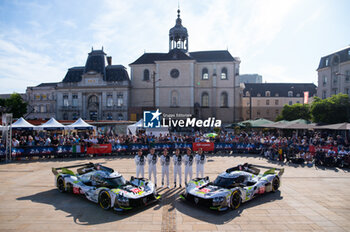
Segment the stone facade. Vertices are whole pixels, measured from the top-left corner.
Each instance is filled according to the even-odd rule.
[[[335,94],[342,93],[348,94],[350,97],[350,46],[345,48],[328,55],[321,58],[318,69],[317,68],[318,76],[318,83],[317,96],[324,99],[329,97]]]

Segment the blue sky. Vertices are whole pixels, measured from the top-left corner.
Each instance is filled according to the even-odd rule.
[[[120,1],[112,0],[100,1],[78,0],[74,1],[62,0],[52,1],[0,0],[0,93],[24,92],[27,86],[34,86],[44,82],[57,82],[63,80],[68,67],[84,65],[88,54],[92,46],[97,50],[103,46],[106,53],[113,57],[113,64],[121,64],[127,66],[145,52],[168,52],[168,31],[175,23],[178,1],[150,0],[143,1],[139,0]],[[241,73],[257,73],[263,76],[263,80],[269,82],[314,82],[317,86],[317,67],[321,57],[347,46],[350,44],[350,1],[346,0],[271,0],[248,0],[242,1],[220,0],[197,0],[187,1],[181,0],[180,4],[182,21],[189,33],[189,51],[228,49],[232,55],[241,59]]]

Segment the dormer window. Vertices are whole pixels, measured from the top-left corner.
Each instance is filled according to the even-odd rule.
[[[277,93],[276,92],[275,97],[279,97],[279,93]]]
[[[261,97],[261,94],[259,93],[258,92],[257,97]]]
[[[288,91],[288,97],[293,97],[293,91]]]
[[[325,61],[325,66],[328,66],[329,64],[329,59],[327,57]]]
[[[270,91],[266,91],[265,94],[266,97],[270,97],[271,93]]]
[[[202,71],[202,79],[204,80],[208,80],[209,78],[208,69],[207,68],[203,68]]]
[[[221,79],[223,80],[227,79],[227,68],[223,67],[225,68],[222,68],[221,73]]]
[[[250,92],[248,91],[246,91],[246,96],[249,97],[250,96]]]

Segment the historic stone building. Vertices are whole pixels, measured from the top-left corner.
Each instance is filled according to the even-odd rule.
[[[121,65],[112,65],[112,57],[107,57],[103,50],[92,50],[88,55],[85,66],[73,67],[69,69],[62,82],[56,83],[43,83],[35,87],[28,87],[27,92],[29,103],[29,110],[34,109],[28,116],[29,119],[55,117],[60,120],[74,120],[80,117],[91,120],[127,120],[128,116],[128,112],[130,87],[130,80],[126,68]]]
[[[292,105],[296,103],[304,103],[304,92],[308,92],[308,103],[312,103],[313,98],[316,94],[316,86],[312,83],[249,83],[243,84],[242,109],[242,114],[243,120],[263,118],[268,119],[274,121],[281,112],[284,105]]]
[[[328,55],[321,58],[320,61],[319,66],[317,70],[318,74],[318,83],[317,96],[324,99],[329,97],[335,94],[342,93],[348,94],[350,97],[350,46],[347,47]]]
[[[159,108],[164,113],[185,113],[190,114],[198,118],[216,117],[224,122],[232,122],[240,119],[239,82],[238,76],[239,72],[240,59],[233,56],[226,50],[189,52],[188,30],[182,25],[182,21],[180,17],[180,9],[178,13],[175,26],[169,30],[169,52],[165,53],[145,53],[140,57],[130,64],[131,72],[131,97],[130,120],[136,120],[142,117],[143,110]]]

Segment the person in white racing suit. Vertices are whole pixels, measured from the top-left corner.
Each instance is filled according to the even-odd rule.
[[[180,189],[182,186],[182,158],[183,158],[180,153],[180,150],[177,148],[175,151],[175,155],[173,156],[174,168],[174,188],[176,188],[177,184],[177,176],[179,176],[179,183]]]
[[[149,169],[148,167],[149,175],[149,180],[151,180],[151,177],[153,174],[154,180],[155,187],[157,187],[157,165],[158,158],[156,154],[155,153],[155,149],[151,147],[150,152],[147,156],[147,158]]]
[[[185,184],[187,184],[187,178],[189,175],[189,180],[192,180],[193,170],[192,172],[192,167],[194,159],[194,155],[193,157],[191,148],[187,148],[186,153],[183,158],[185,167]]]
[[[145,160],[145,156],[144,158],[142,149],[139,149],[136,156],[135,157],[136,171],[136,175],[137,179],[141,174],[141,178],[144,178],[144,172]]]
[[[170,157],[168,155],[168,150],[166,149],[163,150],[163,154],[160,158],[160,162],[162,167],[162,187],[164,187],[164,176],[166,176],[167,186],[169,188],[170,188],[169,183],[169,173]]]
[[[203,151],[201,147],[200,149],[199,147],[198,152],[195,157],[196,165],[196,177],[199,178],[199,174],[201,174],[201,178],[205,177],[204,176],[204,165],[206,162],[206,157],[203,153]]]

